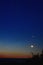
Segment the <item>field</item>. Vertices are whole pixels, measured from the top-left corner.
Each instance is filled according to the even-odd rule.
[[[14,58],[16,59],[10,58],[0,58],[0,64],[10,64],[14,65],[12,64],[19,65],[23,64],[24,65],[24,64],[27,65],[32,65],[30,64],[35,65],[43,65],[43,59],[36,59],[30,58],[32,59],[24,58],[26,59],[22,58]]]

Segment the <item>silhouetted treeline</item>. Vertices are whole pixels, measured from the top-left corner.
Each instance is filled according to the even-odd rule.
[[[5,64],[10,64],[14,65],[12,64],[16,65],[14,64],[18,65],[22,65],[20,64],[25,65],[43,65],[43,49],[41,54],[37,53],[35,56],[32,52],[32,58],[15,58],[17,59],[13,58],[8,58],[8,59],[6,58],[2,59],[4,58],[1,59],[0,57],[0,65]]]
[[[32,52],[32,58],[37,59],[43,59],[43,49],[42,52],[39,56],[39,54],[38,52],[35,56]]]
[[[29,63],[26,65],[30,64],[29,65],[33,64],[31,65],[43,65],[43,49],[41,54],[37,53],[35,56],[32,52],[32,58],[30,60],[29,57],[26,61],[26,63]]]

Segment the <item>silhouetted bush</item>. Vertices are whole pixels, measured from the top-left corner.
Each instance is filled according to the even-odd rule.
[[[41,55],[40,53],[40,58],[43,59],[43,49]]]
[[[39,56],[39,54],[38,52],[35,56],[32,52],[32,58],[35,59],[43,59],[43,49],[42,52]]]

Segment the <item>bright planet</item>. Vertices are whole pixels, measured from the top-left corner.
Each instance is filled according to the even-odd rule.
[[[32,48],[35,46],[33,45],[29,46]]]

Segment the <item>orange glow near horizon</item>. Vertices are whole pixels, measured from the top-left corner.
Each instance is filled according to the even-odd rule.
[[[33,56],[29,54],[30,55],[27,54],[19,53],[0,53],[0,58],[31,58]]]

